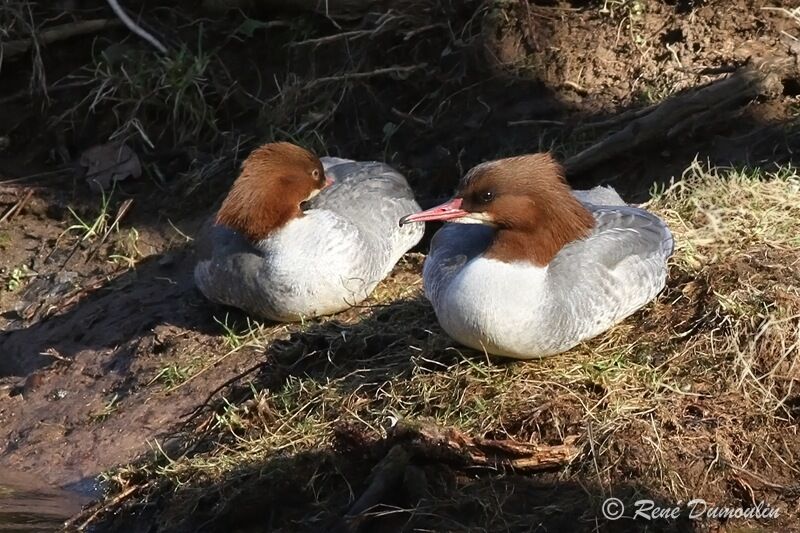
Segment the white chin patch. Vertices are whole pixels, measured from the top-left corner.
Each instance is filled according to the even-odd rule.
[[[460,218],[451,220],[450,222],[465,224],[480,224],[494,226],[495,222],[491,216],[485,213],[470,213],[470,214]]]
[[[321,189],[314,189],[304,201],[305,202],[306,202],[312,199],[319,194]]]

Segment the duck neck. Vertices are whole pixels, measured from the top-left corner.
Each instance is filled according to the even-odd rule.
[[[594,216],[579,202],[570,196],[570,201],[561,202],[557,210],[543,210],[542,215],[532,220],[527,218],[523,223],[499,228],[491,245],[486,254],[487,257],[507,262],[527,262],[539,267],[547,266],[565,245],[588,236],[595,223]]]
[[[217,216],[217,223],[224,225],[242,234],[252,243],[256,243],[268,237],[294,219],[303,216],[299,203],[289,202],[271,202],[267,194],[262,191],[249,195],[248,201],[244,201],[239,190],[234,188],[229,196],[223,204]]]

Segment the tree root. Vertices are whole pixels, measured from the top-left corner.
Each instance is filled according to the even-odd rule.
[[[620,115],[619,119],[629,119],[625,127],[579,153],[566,160],[565,166],[569,174],[578,174],[584,172],[597,165],[645,144],[661,140],[669,140],[730,117],[733,112],[760,96],[774,97],[783,93],[783,80],[796,65],[792,58],[784,58],[753,61],[727,77],[715,81],[705,86],[678,94],[657,105]],[[617,119],[593,125],[599,127],[619,123]]]
[[[508,469],[521,473],[532,473],[564,467],[579,456],[579,449],[575,444],[577,436],[568,437],[562,444],[556,445],[535,444],[507,439],[500,440],[469,436],[453,428],[444,428],[428,423],[400,421],[387,438],[392,445],[387,454],[372,470],[367,488],[349,509],[335,531],[355,531],[365,518],[364,514],[382,501],[399,487],[404,487],[409,492],[409,485],[414,485],[411,492],[420,493],[419,486],[425,484],[424,472],[417,465],[423,463],[442,463],[457,469],[483,468]]]
[[[569,437],[560,445],[533,444],[509,439],[500,440],[469,436],[453,428],[442,428],[432,424],[400,422],[394,429],[390,438],[394,441],[402,444],[418,459],[445,463],[458,468],[483,467],[499,469],[509,469],[519,472],[532,473],[561,467],[573,460],[578,454],[578,449],[575,445],[576,436]]]

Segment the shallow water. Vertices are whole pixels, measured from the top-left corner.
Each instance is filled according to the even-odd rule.
[[[79,512],[81,508],[90,498],[75,492],[42,486],[37,480],[24,475],[0,471],[0,533],[15,532],[44,532],[59,531],[63,528],[64,522]]]

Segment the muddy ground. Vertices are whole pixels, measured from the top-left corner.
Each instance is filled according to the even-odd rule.
[[[194,287],[192,238],[235,176],[238,163],[254,144],[273,138],[290,139],[331,155],[389,161],[406,172],[423,205],[446,196],[462,173],[478,161],[546,148],[567,159],[619,127],[613,120],[718,79],[747,63],[777,56],[797,61],[800,22],[791,16],[794,2],[657,0],[488,3],[417,0],[338,16],[253,2],[233,11],[206,10],[191,3],[125,2],[171,50],[168,61],[116,23],[98,31],[32,47],[1,62],[0,101],[0,468],[24,472],[54,485],[84,487],[100,473],[148,454],[156,441],[169,452],[197,427],[183,423],[218,387],[263,361],[270,346],[246,343],[247,317],[206,303]],[[798,161],[800,80],[791,68],[780,76],[780,93],[760,95],[700,118],[683,131],[569,176],[574,186],[611,183],[630,201],[644,200],[652,186],[679,175],[695,158],[713,165],[746,165],[767,170]],[[46,7],[13,0],[2,7],[3,40],[28,40],[50,27],[93,18],[116,19],[103,2],[81,0]],[[143,175],[119,181],[105,198],[87,184],[80,154],[113,138],[127,142],[142,163]],[[508,493],[546,499],[548,478],[506,479]],[[419,288],[420,254],[400,263],[389,285]],[[300,327],[266,324],[258,331],[270,339],[296,339]],[[576,483],[565,489],[573,507],[581,507],[586,488]],[[359,316],[355,310],[335,319],[351,325]],[[566,531],[575,526],[566,518],[549,528]]]

